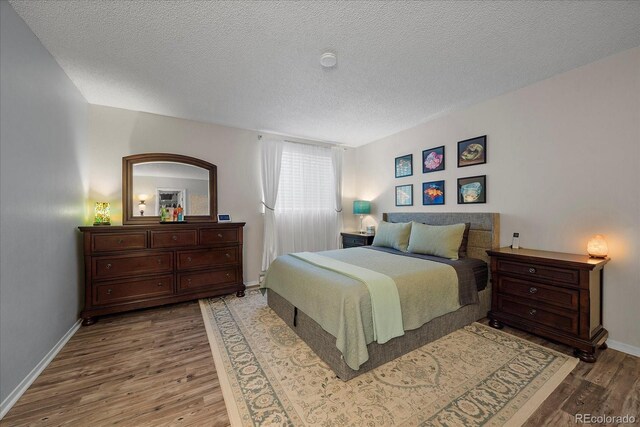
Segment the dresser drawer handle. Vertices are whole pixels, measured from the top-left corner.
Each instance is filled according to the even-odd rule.
[[[123,239],[119,239],[118,242],[118,244],[123,244],[124,242],[124,240]]]
[[[221,238],[224,236],[220,233],[219,233],[216,235],[220,238]]]
[[[173,241],[177,241],[178,239],[179,238],[175,235],[173,235],[172,238]]]
[[[230,273],[226,273],[226,277],[229,278],[231,277]]]
[[[536,273],[536,269],[532,267],[531,267],[528,269],[529,273],[534,274]]]
[[[538,311],[534,309],[530,309],[532,310],[529,310],[529,314],[532,316],[535,316],[537,312]]]
[[[108,263],[105,268],[108,270],[110,270],[112,268],[112,264],[110,263]]]
[[[188,257],[187,258],[187,262],[192,262],[192,258],[190,256]]]
[[[231,257],[230,253],[227,253],[225,254],[227,258],[231,258]]]
[[[537,293],[538,289],[534,287],[532,287],[529,289],[529,293],[532,294],[533,294]]]
[[[112,293],[112,289],[108,288],[106,293],[108,294],[106,295],[111,295]]]
[[[156,285],[159,287],[163,287],[163,283],[161,282],[160,282]]]
[[[158,264],[162,264],[162,259],[158,258],[157,261]]]
[[[191,284],[192,283],[192,279],[190,278],[188,278],[187,281],[188,284]]]

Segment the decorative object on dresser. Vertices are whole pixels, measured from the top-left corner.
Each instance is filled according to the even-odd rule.
[[[85,272],[85,307],[81,314],[84,326],[92,324],[97,316],[236,292],[237,296],[243,296],[245,289],[242,266],[243,231],[244,223],[227,223],[222,224],[212,223],[122,226],[102,227],[78,227],[83,233]]]
[[[343,248],[348,248],[362,246],[367,246],[371,245],[375,236],[372,234],[366,234],[355,232],[341,232],[342,240],[342,244]]]
[[[589,239],[587,247],[587,251],[590,257],[595,258],[606,258],[608,253],[608,246],[606,241],[603,235],[598,234]]]
[[[110,203],[106,202],[96,202],[94,210],[94,221],[93,225],[96,226],[106,225],[110,225]]]
[[[486,251],[491,258],[491,271],[493,287],[492,308],[488,315],[491,327],[502,328],[503,323],[574,347],[574,354],[585,362],[596,362],[596,347],[606,348],[607,330],[602,326],[603,267],[610,259],[595,259],[588,256],[526,249],[505,248]]]
[[[363,220],[365,215],[369,215],[371,211],[371,206],[370,201],[360,200],[354,200],[353,205],[353,215],[359,215],[360,220],[360,224],[359,231],[362,232],[363,230]]]

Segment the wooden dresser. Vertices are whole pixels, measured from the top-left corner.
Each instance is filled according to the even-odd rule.
[[[596,347],[606,348],[607,330],[602,327],[602,306],[603,268],[609,259],[594,259],[584,255],[580,255],[523,249],[506,248],[486,251],[491,257],[491,270],[493,287],[492,308],[488,315],[490,319],[490,325],[496,328],[502,328],[503,323],[574,347],[576,356],[586,362],[596,362]]]
[[[95,322],[95,316],[237,292],[237,296],[244,296],[242,261],[244,223],[213,223],[201,222],[190,224],[172,224],[78,227],[83,234],[85,274],[85,307],[81,314],[85,326]]]

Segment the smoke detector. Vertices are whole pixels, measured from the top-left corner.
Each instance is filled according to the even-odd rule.
[[[325,68],[332,68],[336,66],[337,62],[337,58],[335,54],[335,53],[330,52],[326,52],[321,55],[320,62],[320,64]]]

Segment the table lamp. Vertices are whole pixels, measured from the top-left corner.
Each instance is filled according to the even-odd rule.
[[[360,215],[360,225],[359,232],[362,233],[363,231],[363,220],[364,216],[370,214],[371,208],[370,201],[360,200],[355,200],[353,203],[353,215]]]
[[[95,213],[94,225],[110,225],[110,202],[96,202],[94,211]]]

